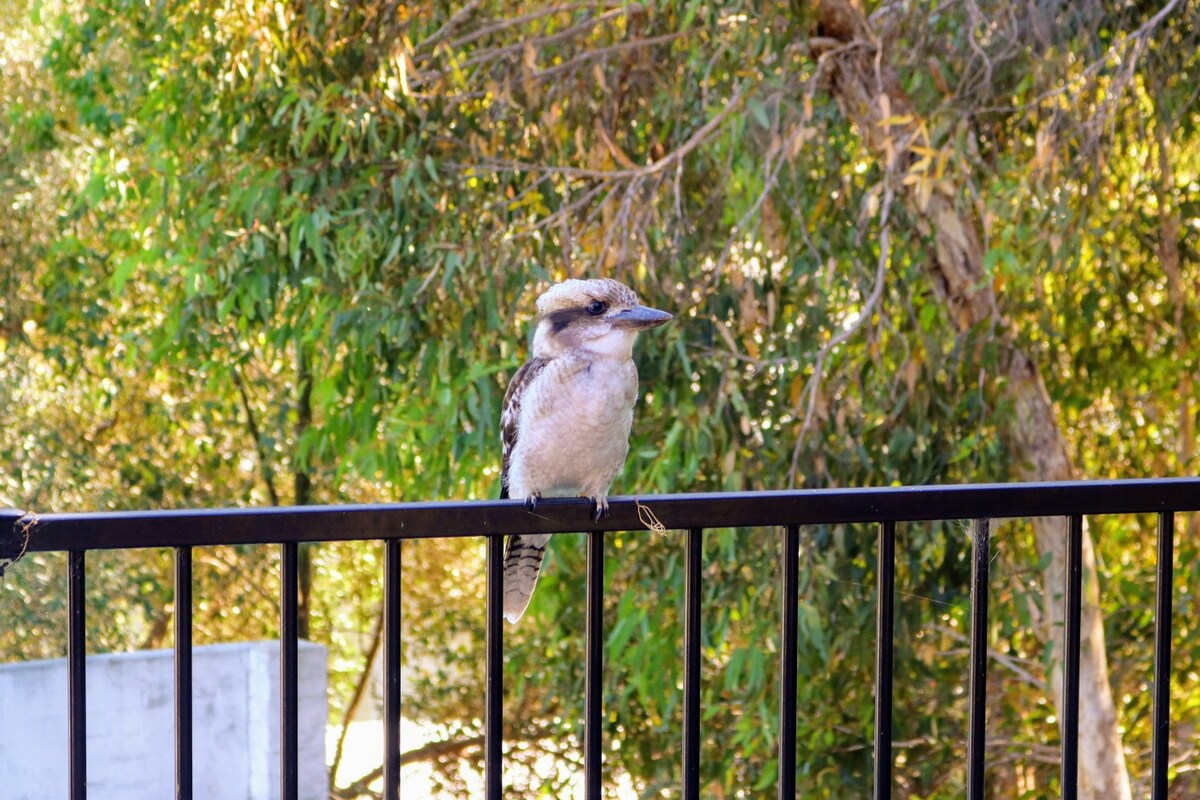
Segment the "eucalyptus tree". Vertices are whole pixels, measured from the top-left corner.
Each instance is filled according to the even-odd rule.
[[[777,488],[1158,474],[1195,469],[1194,342],[1196,257],[1183,231],[1195,226],[1194,4],[868,6],[829,0],[809,6],[744,2],[349,5],[118,1],[50,14],[42,108],[5,96],[6,108],[45,120],[42,144],[21,143],[15,165],[48,148],[85,171],[63,191],[60,214],[15,229],[25,248],[5,276],[27,280],[24,328],[4,331],[6,346],[46,365],[18,388],[32,413],[5,417],[5,458],[17,464],[16,443],[68,438],[69,470],[11,484],[12,503],[131,506],[485,497],[497,490],[499,397],[526,350],[522,336],[538,283],[593,273],[620,277],[680,319],[638,355],[645,390],[621,492]],[[869,789],[874,555],[868,530],[839,527],[806,530],[800,623],[800,762],[807,797],[861,796]],[[768,532],[716,531],[706,542],[705,795],[773,793],[778,541]],[[676,784],[681,576],[678,539],[641,533],[610,538],[606,696],[609,775],[648,796]],[[960,796],[967,539],[955,525],[903,527],[897,697],[898,784],[910,797]],[[1039,522],[1001,528],[996,604],[1013,612],[995,623],[992,782],[999,797],[1053,791],[1055,725],[1058,533]],[[405,657],[415,670],[405,708],[443,737],[407,756],[431,761],[446,788],[467,794],[463,769],[479,757],[482,564],[478,542],[407,544]],[[582,543],[558,536],[542,590],[509,638],[507,759],[515,792],[557,794],[577,759],[582,679]],[[1106,522],[1089,553],[1087,739],[1083,772],[1091,797],[1123,797],[1146,762],[1128,738],[1147,737],[1147,709],[1137,697],[1149,618],[1110,612],[1150,601],[1135,521]],[[355,680],[378,638],[375,547],[339,545],[309,552],[308,634],[333,645],[336,710],[362,702]],[[217,551],[201,579],[213,609],[199,614],[205,637],[272,632],[270,593],[270,554]],[[146,576],[102,639],[114,648],[163,639],[167,564],[157,556],[119,564]],[[77,440],[55,392],[92,424]],[[1194,661],[1194,630],[1184,622],[1185,660]],[[122,572],[114,569],[103,589],[119,598]],[[338,776],[345,797],[370,784]]]

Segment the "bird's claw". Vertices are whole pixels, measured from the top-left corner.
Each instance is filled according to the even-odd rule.
[[[598,498],[591,498],[590,507],[590,517],[594,522],[598,522],[609,514],[609,505],[606,498],[600,497]]]
[[[525,509],[529,512],[535,511],[538,502],[540,498],[539,494],[534,493],[525,498],[524,503]]]

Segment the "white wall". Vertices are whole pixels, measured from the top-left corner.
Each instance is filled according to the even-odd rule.
[[[200,800],[279,800],[279,642],[252,642],[193,648],[194,794]],[[173,650],[89,656],[86,660],[88,800],[164,800],[174,796],[174,689]],[[0,665],[0,799],[5,800],[63,800],[68,796],[67,667],[65,659]],[[299,642],[299,786],[302,800],[325,800],[329,795],[325,757],[326,693],[326,651],[321,645]]]

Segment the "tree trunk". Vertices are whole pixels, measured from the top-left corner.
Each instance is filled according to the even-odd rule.
[[[918,159],[910,148],[914,144],[930,145],[917,137],[927,128],[902,88],[865,16],[851,0],[819,0],[816,6],[817,35],[809,42],[828,78],[830,91],[846,119],[853,124],[868,147],[880,156],[922,233],[933,237],[935,248],[925,268],[960,334],[986,324],[1000,349],[1006,389],[1016,411],[1005,441],[1025,480],[1056,481],[1072,479],[1073,471],[1059,421],[1036,364],[1018,347],[999,312],[990,280],[983,267],[983,250],[978,222],[941,187],[928,189],[918,180],[902,182]],[[1131,792],[1109,679],[1092,540],[1085,528],[1083,547],[1084,575],[1079,730],[1080,797],[1089,800],[1128,800]],[[1043,586],[1047,626],[1043,632],[1053,650],[1050,685],[1061,720],[1063,707],[1061,657],[1065,605],[1066,531],[1062,518],[1033,519],[1037,547],[1051,556]]]
[[[299,638],[310,639],[312,603],[312,562],[315,543],[303,543],[298,546],[298,613],[297,626]],[[303,342],[297,342],[297,385],[299,393],[297,400],[297,416],[295,424],[295,434],[296,448],[312,423],[312,376],[309,358]],[[304,506],[312,504],[312,481],[306,464],[296,465],[293,477],[293,505]]]
[[[1176,451],[1178,475],[1191,474],[1195,437],[1192,401],[1195,390],[1192,370],[1186,368],[1188,352],[1188,338],[1184,331],[1184,318],[1187,300],[1181,265],[1180,238],[1182,223],[1178,202],[1175,196],[1175,175],[1170,153],[1171,142],[1167,133],[1169,122],[1164,117],[1163,110],[1155,103],[1153,128],[1156,144],[1158,167],[1155,188],[1159,218],[1159,256],[1167,281],[1173,309],[1175,348],[1180,374],[1177,395],[1180,401]],[[1187,523],[1186,534],[1189,539],[1200,537],[1200,514],[1186,515]],[[1154,94],[1160,95],[1166,88],[1159,86]]]

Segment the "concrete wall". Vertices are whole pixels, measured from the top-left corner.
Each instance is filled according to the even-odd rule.
[[[277,641],[201,646],[193,649],[194,795],[201,800],[279,800],[279,646]],[[89,656],[86,661],[88,800],[163,800],[174,796],[174,691],[173,650]],[[0,799],[5,800],[64,800],[68,796],[67,667],[65,659],[0,665]],[[322,646],[302,641],[299,645],[300,796],[305,800],[325,800],[328,796],[328,777],[324,751],[326,716],[326,652]]]

